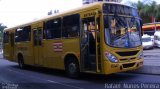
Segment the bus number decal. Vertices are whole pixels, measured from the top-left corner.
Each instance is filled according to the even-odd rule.
[[[57,42],[53,43],[55,53],[56,52],[62,52],[63,50],[63,48],[61,47],[63,47],[61,42]]]

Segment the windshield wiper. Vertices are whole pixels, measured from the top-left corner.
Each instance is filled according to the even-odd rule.
[[[126,28],[126,25],[124,21],[116,14],[114,14],[115,19],[117,20],[118,24],[120,24],[120,26],[122,26]]]

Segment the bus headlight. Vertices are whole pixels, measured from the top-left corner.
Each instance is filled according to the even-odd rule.
[[[141,59],[145,56],[143,56],[143,52],[141,52],[139,56],[139,59]]]
[[[118,61],[118,60],[115,56],[110,53],[105,53],[105,55],[109,60],[110,62],[117,63]]]

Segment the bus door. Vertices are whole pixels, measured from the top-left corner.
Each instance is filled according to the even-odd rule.
[[[85,71],[100,72],[100,46],[99,48],[100,41],[100,37],[99,33],[100,35],[99,28],[99,19],[98,19],[99,17],[95,15],[91,17],[82,18],[82,23],[81,27],[82,25],[81,34],[81,58],[82,70]]]
[[[14,60],[14,33],[10,33],[9,38],[10,36],[10,48],[11,46],[10,51],[10,56],[11,60]]]
[[[43,56],[42,52],[43,52],[42,48],[43,50],[42,46],[43,48],[42,41],[42,36],[43,38],[42,33],[42,29],[40,28],[36,28],[38,29],[34,29],[33,32],[33,39],[34,43],[33,41],[34,47],[34,55],[35,65],[41,65],[39,66],[43,65],[43,57],[41,56]]]

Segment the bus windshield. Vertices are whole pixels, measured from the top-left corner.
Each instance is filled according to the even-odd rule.
[[[104,15],[105,33],[105,40],[108,45],[115,47],[120,47],[131,48],[136,47],[141,45],[140,32],[141,28],[140,21],[139,19],[133,17],[129,17],[114,15]]]
[[[138,11],[134,8],[127,6],[116,4],[105,4],[103,5],[104,21],[105,39],[106,44],[113,47],[128,48],[133,48],[142,45],[141,38],[141,26],[140,19],[138,13]]]

